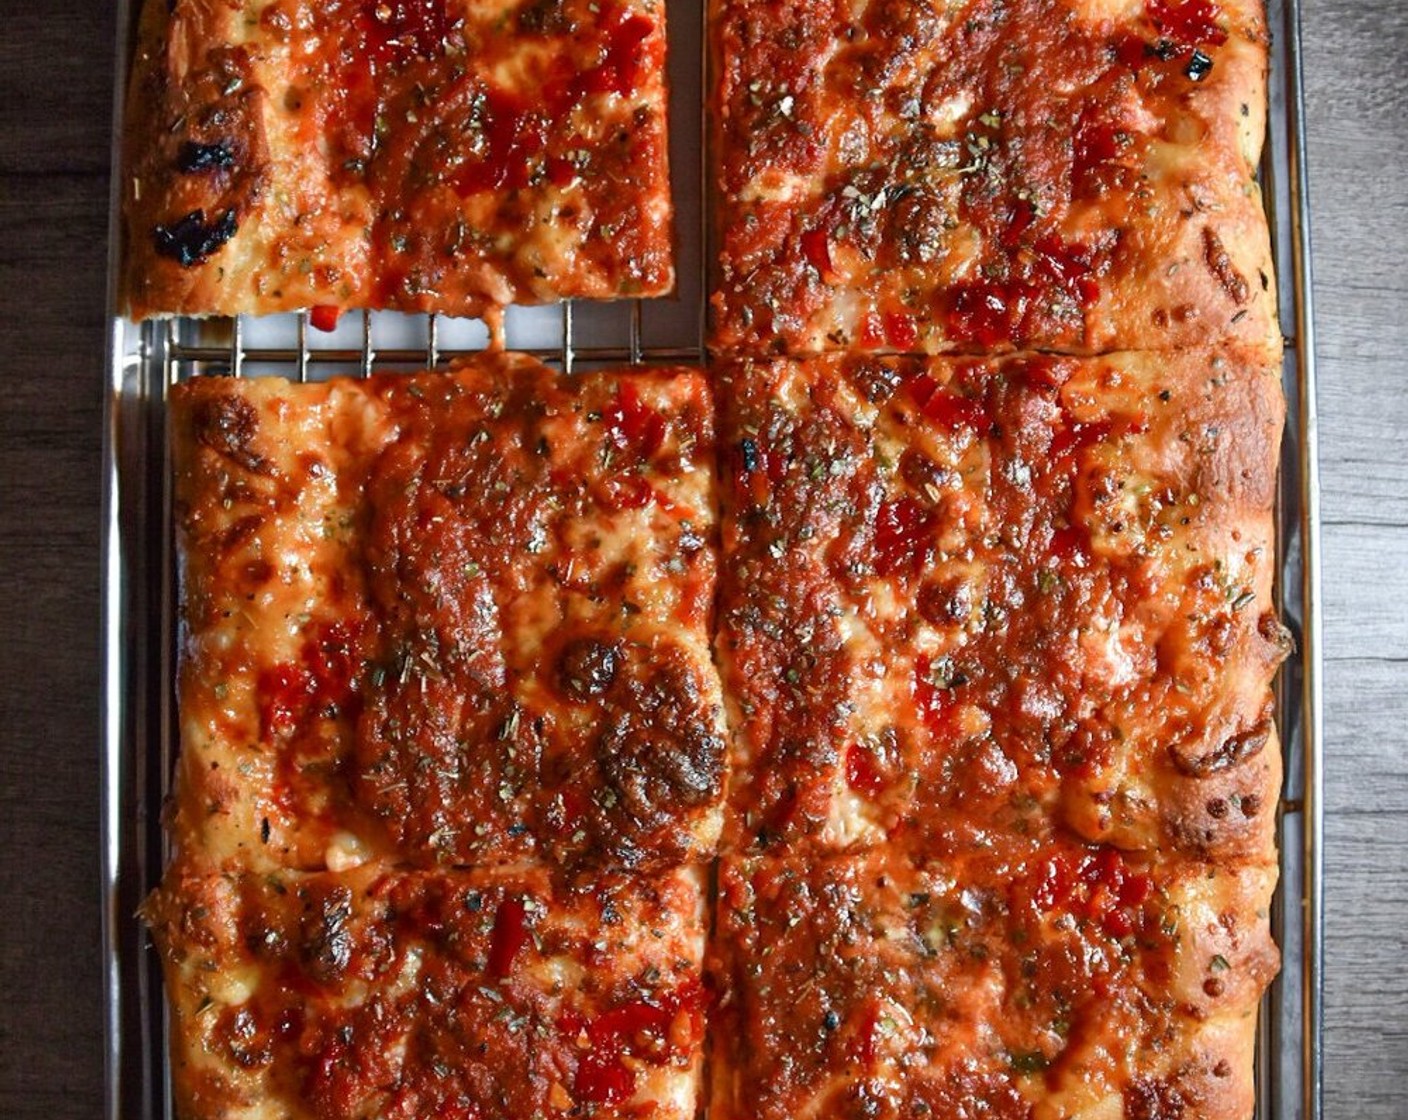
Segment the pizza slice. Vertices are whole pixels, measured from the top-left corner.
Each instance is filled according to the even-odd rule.
[[[698,869],[677,870],[658,877],[600,877],[585,891],[563,889],[542,869],[492,872],[395,871],[371,863],[349,872],[212,873],[178,866],[144,909],[160,951],[172,1010],[172,1069],[177,1111],[185,1120],[278,1116],[293,1120],[412,1120],[425,1117],[490,1120],[581,1116],[694,1120],[700,1093],[705,995],[700,976],[704,934],[702,886]]]
[[[650,868],[708,857],[718,832],[725,760],[721,699],[708,636],[715,580],[712,400],[703,375],[689,371],[609,371],[564,377],[527,358],[488,354],[451,372],[298,385],[275,379],[196,379],[175,388],[172,403],[176,514],[181,560],[180,756],[172,821],[178,846],[222,866],[338,870],[380,855],[423,866],[542,858],[564,867]]]
[[[385,308],[478,316],[509,303],[665,294],[673,283],[667,154],[664,5],[655,0],[532,0],[480,3],[463,0],[275,0],[252,5],[215,5],[189,0],[148,0],[139,30],[126,126],[124,306],[132,317],[279,312],[310,307]]]
[[[1233,348],[1086,358],[1027,356],[983,360],[853,356],[733,361],[720,374],[724,517],[718,648],[734,735],[728,837],[739,850],[845,850],[919,837],[934,851],[960,850],[996,823],[1018,828],[1058,818],[1087,839],[1129,849],[1270,859],[1280,770],[1269,682],[1290,644],[1272,609],[1272,498],[1283,407],[1278,372],[1260,351]]]
[[[712,0],[720,249],[713,305],[713,347],[726,352],[802,353],[841,349],[900,352],[981,352],[1030,348],[1082,353],[1204,345],[1227,337],[1275,344],[1277,329],[1267,230],[1255,177],[1264,126],[1268,35],[1261,0],[957,0],[951,3],[811,0]]]
[[[1252,1062],[1259,998],[1279,966],[1266,918],[1276,873],[1271,868],[1154,860],[1051,835],[1037,843],[1014,834],[960,856],[940,859],[888,850],[808,859],[796,853],[724,858],[717,921],[718,1008],[712,1019],[712,1120],[790,1120],[795,1117],[990,1117],[994,1120],[1055,1120],[1062,1117],[1192,1117],[1239,1120],[1252,1113]]]

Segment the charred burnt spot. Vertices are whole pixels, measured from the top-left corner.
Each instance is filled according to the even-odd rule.
[[[721,794],[726,749],[699,671],[685,650],[667,643],[639,651],[585,637],[566,645],[557,668],[569,667],[572,683],[566,687],[596,706],[589,757],[570,751],[557,760],[568,769],[546,777],[546,785],[558,787],[568,802],[576,804],[575,819],[557,822],[571,830],[571,851],[563,853],[568,862],[579,865],[612,865],[635,868],[687,859],[691,845],[690,832],[681,819],[716,802]]]
[[[202,397],[194,410],[193,423],[195,437],[200,444],[231,460],[253,473],[264,474],[270,473],[270,464],[252,445],[260,427],[255,406],[244,397],[222,392]]]
[[[170,224],[158,224],[153,228],[152,237],[155,250],[158,255],[175,261],[184,267],[194,267],[221,250],[234,236],[238,230],[238,216],[233,208],[227,209],[208,223],[204,209],[196,208]]]
[[[341,980],[350,965],[353,951],[352,916],[352,892],[348,886],[339,884],[305,897],[302,921],[302,961],[309,975],[320,984],[331,984]]]
[[[631,661],[613,689],[605,726],[596,746],[597,760],[606,783],[618,796],[617,804],[634,819],[651,822],[675,807],[697,807],[713,801],[719,792],[723,769],[724,743],[716,728],[702,690],[700,678],[683,651],[656,651],[650,660]]]
[[[593,636],[581,636],[568,641],[557,661],[556,682],[559,689],[568,699],[579,701],[588,701],[600,697],[608,691],[615,680],[622,658],[619,644]]]
[[[233,168],[236,163],[235,153],[226,141],[218,141],[211,143],[203,143],[192,140],[186,140],[181,144],[176,156],[176,167],[182,174],[198,174]]]

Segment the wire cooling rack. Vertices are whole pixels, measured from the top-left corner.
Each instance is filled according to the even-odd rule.
[[[175,747],[174,672],[176,626],[170,481],[165,432],[167,391],[178,381],[200,375],[283,376],[300,381],[440,366],[492,344],[487,324],[436,315],[346,313],[331,332],[317,330],[306,314],[134,324],[112,319],[105,440],[104,585],[103,875],[107,1037],[107,1120],[171,1116],[165,1014],[157,963],[135,911],[159,878],[165,855],[159,817]],[[1319,539],[1314,353],[1298,0],[1267,0],[1273,46],[1269,132],[1261,172],[1276,264],[1286,356],[1283,374],[1289,410],[1278,498],[1278,606],[1298,645],[1276,686],[1287,778],[1278,814],[1282,875],[1270,918],[1284,967],[1264,998],[1257,1048],[1257,1120],[1321,1120],[1322,862]],[[502,343],[571,370],[607,363],[701,363],[708,273],[703,92],[706,67],[701,0],[670,0],[671,162],[676,207],[678,290],[675,299],[509,308],[503,322]],[[120,153],[116,152],[110,238],[115,288]],[[128,49],[122,43],[114,120],[120,122]],[[122,3],[120,26],[131,27],[130,4]]]

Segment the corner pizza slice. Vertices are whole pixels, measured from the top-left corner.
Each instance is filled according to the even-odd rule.
[[[177,867],[146,908],[162,958],[173,1013],[172,1064],[177,1114],[186,1120],[280,1117],[289,1120],[417,1120],[509,1120],[580,1116],[694,1120],[699,1102],[705,996],[701,980],[703,893],[697,868],[651,877],[599,877],[587,891],[556,887],[543,869],[494,872],[400,872],[369,864],[347,873],[212,873]]]
[[[490,863],[536,856],[563,867],[657,868],[709,856],[718,832],[725,756],[719,682],[711,661],[709,626],[715,580],[712,403],[705,378],[693,371],[606,371],[565,378],[528,358],[489,354],[450,372],[301,385],[278,380],[197,379],[176,387],[172,404],[176,515],[181,561],[180,755],[173,821],[177,845],[225,867],[337,869],[383,854],[415,865]]]
[[[665,294],[673,283],[667,155],[664,5],[656,0],[393,0],[261,0],[250,5],[148,0],[139,32],[126,129],[124,304],[131,315],[264,313],[312,307],[383,308],[480,316],[507,303]]]
[[[734,733],[729,840],[741,850],[865,848],[911,835],[940,850],[961,848],[998,822],[1016,828],[1054,816],[1088,839],[1128,848],[1269,859],[1280,771],[1269,682],[1290,644],[1272,609],[1272,499],[1283,404],[1277,371],[1257,347],[1083,358],[1028,356],[983,360],[847,356],[731,362],[721,372],[724,521],[718,650]]]
[[[1254,1090],[1251,1074],[1259,998],[1279,966],[1267,921],[1274,869],[1149,859],[1050,835],[1039,845],[1015,839],[944,860],[890,850],[810,859],[793,854],[724,858],[717,921],[718,1008],[713,1017],[712,1120],[768,1120],[978,1116],[1000,1120],[1095,1120],[1110,1117],[1198,1117],[1204,1120],[1239,1120],[1250,1115]]]
[[[721,246],[713,305],[713,346],[726,352],[801,353],[829,350],[975,352],[1030,348],[1075,353],[1201,345],[1227,338],[1274,343],[1277,333],[1267,230],[1255,178],[1264,127],[1268,35],[1261,0],[862,0],[712,0]]]

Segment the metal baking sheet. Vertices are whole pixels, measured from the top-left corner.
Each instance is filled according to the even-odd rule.
[[[179,379],[204,373],[277,374],[299,379],[433,365],[484,347],[489,335],[479,322],[382,313],[352,313],[330,334],[313,331],[303,315],[135,325],[115,315],[111,321],[104,442],[104,627],[102,882],[107,1045],[105,1115],[110,1120],[171,1116],[165,1016],[158,962],[136,912],[158,880],[165,857],[160,815],[175,745],[174,694],[175,608],[165,409],[167,389]],[[1278,495],[1278,606],[1298,645],[1276,684],[1287,779],[1278,814],[1281,877],[1270,920],[1284,966],[1264,999],[1257,1048],[1257,1120],[1320,1120],[1323,961],[1319,533],[1315,369],[1298,0],[1267,0],[1272,42],[1269,127],[1262,172],[1287,347],[1283,374],[1288,407]],[[508,346],[534,352],[569,369],[598,361],[701,361],[706,280],[703,166],[703,21],[701,0],[670,0],[672,176],[677,209],[679,292],[677,299],[510,309],[505,323]],[[110,229],[110,306],[116,307],[116,267],[119,248],[120,153],[114,145]],[[130,31],[120,44],[113,134],[119,138],[134,5],[123,2],[118,25]]]

